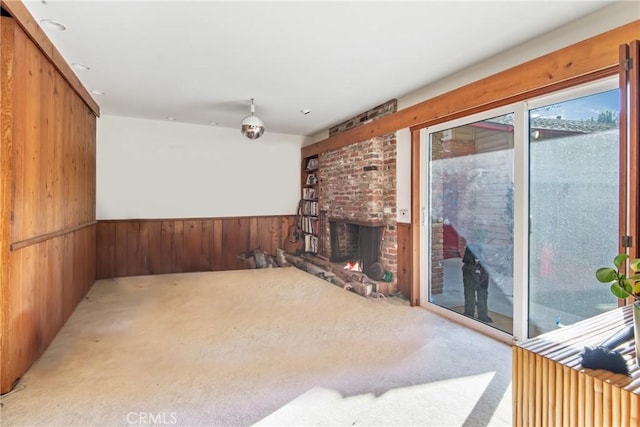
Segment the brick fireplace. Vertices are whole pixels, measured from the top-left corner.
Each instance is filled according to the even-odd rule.
[[[397,269],[396,190],[396,139],[395,132],[363,141],[354,143],[342,148],[325,152],[319,155],[319,207],[324,220],[320,236],[323,240],[324,256],[334,259],[345,257],[344,250],[352,251],[366,241],[364,248],[358,247],[361,262],[364,255],[368,264],[379,262],[393,277],[388,290],[395,292]],[[397,100],[392,100],[330,129],[329,135],[334,135],[348,129],[395,112],[397,108]]]

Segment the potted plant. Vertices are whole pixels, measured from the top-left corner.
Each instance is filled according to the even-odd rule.
[[[633,308],[634,330],[636,354],[636,360],[640,366],[640,259],[634,259],[629,261],[629,269],[632,274],[627,276],[624,268],[629,255],[623,253],[616,256],[613,261],[615,268],[607,267],[602,267],[597,269],[595,275],[598,281],[602,283],[610,284],[611,293],[618,298],[622,299],[633,298]]]

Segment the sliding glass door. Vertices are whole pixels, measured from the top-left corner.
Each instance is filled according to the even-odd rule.
[[[522,340],[614,308],[617,302],[606,287],[595,280],[594,272],[597,267],[610,264],[618,249],[620,159],[618,126],[619,100],[615,80],[607,80],[435,126],[423,132],[423,235],[422,254],[426,303],[441,312],[484,329],[493,328]]]
[[[595,267],[609,265],[617,253],[619,229],[619,140],[618,119],[619,91],[614,89],[581,96],[569,94],[557,100],[551,98],[532,102],[529,112],[529,145],[530,149],[529,184],[530,227],[529,232],[528,328],[529,336],[534,336],[615,308],[618,302],[611,294],[607,286],[598,283],[594,276]]]
[[[513,196],[514,113],[507,112],[460,125],[433,130],[429,135],[428,183],[429,205],[428,214],[430,259],[429,302],[506,332],[512,333],[513,293]]]

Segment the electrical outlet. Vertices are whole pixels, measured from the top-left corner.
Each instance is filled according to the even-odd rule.
[[[409,210],[407,209],[399,209],[400,216],[404,218],[407,218],[409,215]]]

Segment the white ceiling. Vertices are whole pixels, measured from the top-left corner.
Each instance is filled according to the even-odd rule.
[[[43,29],[69,63],[86,64],[91,70],[75,72],[87,89],[105,91],[103,96],[94,96],[103,114],[165,120],[170,116],[181,122],[236,127],[249,111],[250,98],[256,98],[256,114],[265,122],[267,131],[299,135],[313,135],[390,99],[400,97],[448,75],[608,5],[611,1],[436,1],[388,2],[218,1],[97,1],[25,0],[25,4],[37,21],[48,18],[66,25],[66,31]],[[312,110],[307,116],[300,113],[303,107]]]

